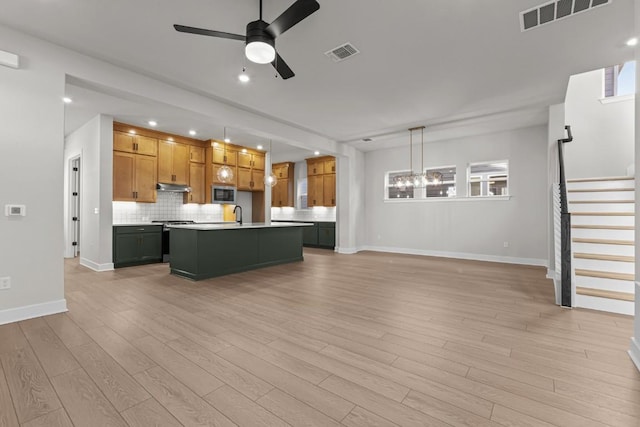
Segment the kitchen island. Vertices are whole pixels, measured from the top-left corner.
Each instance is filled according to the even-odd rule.
[[[313,226],[309,223],[285,223],[209,224],[195,224],[170,226],[171,233],[170,244],[170,270],[172,274],[195,280],[200,280],[254,269],[303,260],[302,245],[303,228]]]

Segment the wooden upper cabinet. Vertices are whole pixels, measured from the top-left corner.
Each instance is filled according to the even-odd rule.
[[[246,151],[239,151],[237,154],[237,163],[238,167],[242,167],[255,169],[264,170],[265,159],[264,156],[265,155],[253,153]]]
[[[114,131],[114,136],[113,147],[114,151],[126,152],[151,156],[156,156],[158,148],[158,140],[154,138],[117,131]]]
[[[290,172],[290,168],[289,163],[282,163],[278,164],[273,164],[272,166],[272,170],[278,179],[285,179],[289,178]]]
[[[336,205],[336,174],[325,174],[323,177],[323,206],[327,206],[331,207]]]
[[[264,154],[253,154],[253,166],[252,166],[254,169],[263,170],[265,169],[265,158]]]
[[[324,162],[322,161],[318,161],[314,159],[314,160],[311,161],[307,159],[308,175],[320,175],[324,174]]]
[[[237,189],[245,191],[251,191],[252,187],[251,186],[252,178],[251,169],[245,168],[237,168]]]
[[[114,152],[113,164],[114,168],[113,179],[113,201],[129,201],[154,203],[156,200],[156,186],[157,180],[156,176],[157,164],[155,157],[139,155],[122,152]]]
[[[228,148],[226,150],[226,155],[224,146],[220,145],[212,148],[212,162],[219,164],[226,164],[234,167],[237,163],[237,155],[236,151],[233,151]]]
[[[331,159],[325,160],[323,163],[324,173],[326,174],[335,173],[336,171],[336,162],[335,157]]]
[[[324,181],[322,176],[310,175],[312,176],[308,176],[307,201],[307,206],[310,207],[319,206],[323,206],[324,198]]]
[[[189,147],[183,144],[166,141],[159,141],[158,146],[158,181],[164,183],[170,183],[183,185],[187,185],[189,181]]]
[[[196,163],[205,163],[205,147],[189,146],[190,156],[190,161]]]
[[[234,174],[234,176],[231,182],[222,182],[218,180],[217,175],[220,168],[224,166],[225,165],[217,164],[213,164],[211,170],[212,171],[211,178],[211,184],[220,185],[227,185],[234,186],[237,184],[238,174],[236,173],[236,169],[235,167],[231,167],[232,170]]]
[[[185,193],[185,203],[196,203],[201,204],[205,203],[206,196],[205,191],[206,191],[205,180],[205,165],[200,163],[191,162],[189,166],[189,184],[192,191],[188,193]]]

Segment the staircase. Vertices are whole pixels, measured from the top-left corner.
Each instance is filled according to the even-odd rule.
[[[571,221],[573,281],[575,285],[576,296],[574,306],[630,315],[634,315],[635,246],[634,237],[635,182],[633,177],[611,177],[607,178],[577,179],[567,181],[567,191]]]

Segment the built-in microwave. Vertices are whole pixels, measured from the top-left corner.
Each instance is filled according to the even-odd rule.
[[[237,188],[232,186],[212,186],[212,203],[217,204],[236,204]]]

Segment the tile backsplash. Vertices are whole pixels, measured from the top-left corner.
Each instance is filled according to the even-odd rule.
[[[308,209],[297,209],[290,207],[285,207],[281,208],[277,208],[271,208],[271,216],[272,220],[286,220],[309,221],[321,221],[336,222],[336,207],[316,207]]]
[[[183,193],[157,192],[157,203],[113,202],[113,224],[120,224],[147,222],[155,220],[183,220],[206,221],[223,221],[223,214],[222,205],[204,204],[183,204]]]

